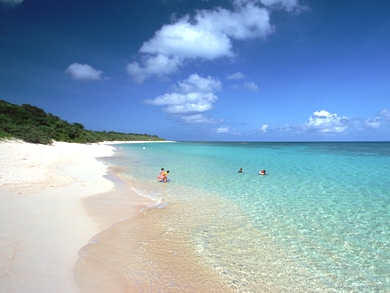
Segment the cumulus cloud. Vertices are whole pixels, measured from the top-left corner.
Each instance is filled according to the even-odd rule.
[[[220,127],[214,130],[214,132],[218,134],[225,134],[227,133],[233,135],[240,135],[242,134],[238,131],[234,129],[232,129],[229,127]]]
[[[202,77],[197,74],[193,74],[181,81],[178,81],[176,85],[173,86],[173,92],[158,96],[153,99],[144,100],[143,102],[150,105],[161,106],[163,111],[179,121],[189,124],[217,124],[223,122],[223,119],[217,119],[206,116],[204,113],[213,109],[214,108],[214,104],[219,98],[214,94],[221,89],[221,83],[217,78],[207,77]]]
[[[207,115],[201,114],[195,114],[193,115],[188,115],[180,117],[181,120],[186,123],[191,124],[217,124],[223,122],[223,119],[216,119],[205,116]]]
[[[236,84],[230,85],[230,88],[235,89],[239,89],[243,88],[247,90],[254,91],[258,91],[258,85],[257,85],[253,82],[245,82],[242,84]],[[227,80],[239,80],[245,78],[245,77],[241,72],[237,72],[237,73],[232,74],[227,77]]]
[[[163,77],[174,73],[178,71],[182,64],[183,60],[176,56],[169,56],[161,54],[157,54],[143,59],[143,66],[136,62],[129,63],[126,68],[127,73],[133,78],[134,82],[140,84],[146,79],[153,75],[155,75],[159,77]]]
[[[307,9],[307,7],[299,5],[298,0],[261,0],[262,3],[266,6],[273,9],[279,9],[277,8],[283,9],[290,12],[294,11],[299,12],[299,11]]]
[[[22,3],[25,0],[0,0],[0,3],[2,3],[8,6],[15,6]]]
[[[344,132],[348,127],[351,120],[346,117],[340,117],[339,118],[337,114],[333,114],[325,110],[315,111],[303,128],[307,131],[311,132],[330,133],[339,133]]]
[[[378,113],[378,115],[379,117],[384,120],[389,120],[390,122],[390,111],[386,109],[383,110]]]
[[[258,91],[258,85],[257,85],[253,82],[246,82],[242,84],[233,84],[228,87],[234,90],[236,90],[244,88],[245,90],[254,91]]]
[[[227,77],[228,80],[234,80],[243,79],[245,77],[241,72],[237,72],[237,73],[232,74]]]
[[[248,82],[244,83],[244,88],[248,90],[254,91],[258,91],[258,86],[253,82]]]
[[[366,120],[365,121],[365,126],[369,128],[379,128],[381,125],[381,121],[379,117],[375,117],[377,118],[370,118]]]
[[[167,94],[163,96],[163,100],[175,102],[173,103],[167,103],[167,107],[163,108],[163,111],[172,114],[177,114],[200,113],[210,111],[213,107],[213,103],[218,99],[215,95],[211,93],[190,93],[188,94]],[[154,100],[158,101],[159,97]]]
[[[371,128],[378,128],[382,126],[383,125],[390,124],[390,111],[386,109],[380,111],[375,118],[370,118],[365,120],[364,122],[366,127]]]
[[[174,87],[178,92],[168,93],[153,99],[148,99],[144,101],[147,104],[158,106],[164,106],[163,111],[170,114],[182,114],[180,115],[202,113],[208,111],[214,108],[213,105],[219,98],[212,92],[219,90],[221,86],[219,80],[210,77],[204,78],[196,74],[193,74],[183,81],[181,81]],[[191,121],[190,117],[189,119],[182,121]]]
[[[197,92],[212,92],[219,91],[221,88],[221,82],[217,79],[210,77],[204,78],[200,76],[197,74],[193,74],[188,77],[188,78],[181,82],[179,80],[178,85],[179,86],[174,86],[174,89],[184,93]]]
[[[257,131],[265,133],[267,132],[267,129],[269,125],[268,124],[263,124],[259,129],[258,127]]]
[[[69,65],[67,69],[65,71],[66,73],[71,75],[72,78],[76,80],[93,81],[102,80],[102,73],[104,72],[95,69],[89,65],[85,64],[74,63],[70,65]]]
[[[220,127],[216,129],[216,133],[229,133],[230,131],[229,127]]]
[[[378,113],[376,117],[364,119],[355,117],[351,118],[348,118],[344,116],[340,117],[336,114],[333,114],[325,110],[315,111],[312,116],[309,117],[308,121],[302,125],[289,125],[275,129],[266,128],[268,132],[279,131],[297,134],[301,133],[318,134],[330,134],[334,135],[339,134],[343,134],[347,132],[351,133],[357,131],[371,130],[380,128],[384,126],[390,127],[390,111],[384,109]],[[261,132],[261,127],[257,131]]]
[[[198,23],[194,25],[188,15],[174,24],[168,25],[164,25],[155,35],[152,39],[144,43],[140,50],[141,53],[152,54],[161,54],[167,56],[176,56],[185,59],[185,58],[192,59],[199,58],[211,60],[223,56],[233,56],[231,49],[231,43],[227,35],[218,31],[211,31],[199,23],[207,15],[204,15],[196,19]]]
[[[127,67],[128,74],[132,77],[135,82],[141,83],[147,78],[151,76],[162,76],[174,73],[182,67],[186,61],[198,59],[203,60],[213,60],[218,58],[235,56],[232,40],[245,40],[259,38],[265,38],[276,30],[270,23],[270,11],[264,7],[259,6],[258,1],[253,0],[247,1],[241,0],[237,0],[233,2],[233,10],[229,10],[219,7],[212,10],[198,10],[195,16],[191,17],[187,15],[170,24],[163,25],[161,29],[157,31],[153,37],[142,45],[139,51],[143,56],[139,62],[132,62]],[[165,62],[165,66],[160,65]]]
[[[149,99],[145,100],[146,103],[152,105],[181,105],[189,103],[196,103],[200,101],[206,101],[213,102],[217,100],[217,98],[214,94],[210,93],[194,92],[190,93],[185,93],[187,94],[178,93],[173,93],[165,94],[161,96],[159,96],[151,100]]]

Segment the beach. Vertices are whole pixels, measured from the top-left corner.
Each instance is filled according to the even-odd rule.
[[[108,175],[108,166],[95,158],[112,156],[115,150],[114,146],[103,144],[82,144],[55,142],[51,145],[38,145],[12,140],[0,142],[0,220],[1,224],[0,235],[0,287],[2,292],[78,292],[79,288],[74,279],[74,267],[79,257],[79,250],[88,243],[92,237],[116,223],[132,217],[143,207],[147,206],[151,201],[136,194],[118,178]]]
[[[35,145],[15,141],[0,143],[0,224],[0,287],[2,292],[80,292],[85,293],[116,292],[386,292],[389,287],[389,179],[386,171],[390,162],[388,143],[280,143],[200,142],[101,144],[82,145],[56,142],[51,146]],[[156,177],[162,167],[170,171],[167,183],[159,182]],[[267,169],[267,176],[258,176],[261,169]],[[361,168],[372,171],[368,174],[361,175]]]
[[[122,178],[130,183],[137,193],[150,197],[161,203],[130,219],[116,224],[98,235],[78,253],[88,267],[81,267],[80,272],[88,272],[87,268],[100,264],[100,269],[95,271],[95,280],[102,280],[108,273],[118,286],[114,292],[352,292],[388,292],[390,267],[388,262],[390,249],[389,234],[389,179],[386,171],[390,163],[389,143],[371,142],[348,143],[338,142],[303,143],[221,142],[177,142],[172,144],[156,143],[145,145],[129,144],[115,145],[119,150],[116,155],[101,159],[107,164],[115,167]],[[157,182],[156,177],[161,167],[170,170],[168,183]],[[258,175],[261,169],[266,169],[267,176]],[[86,292],[107,292],[110,290],[92,291]],[[361,169],[372,171],[363,174]],[[132,286],[138,290],[127,290]]]

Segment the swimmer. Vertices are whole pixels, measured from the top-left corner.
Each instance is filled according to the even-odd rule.
[[[167,171],[163,173],[162,178],[163,181],[166,182],[167,182],[168,178],[167,180],[167,177],[170,171],[168,169]]]
[[[242,173],[243,171],[243,169],[241,167],[238,172],[238,173]]]
[[[161,168],[161,170],[158,176],[157,175],[157,179],[162,180],[163,178],[164,172],[165,174],[164,168]]]
[[[260,171],[259,174],[262,175],[268,175],[266,173],[266,169],[265,171],[264,169]]]

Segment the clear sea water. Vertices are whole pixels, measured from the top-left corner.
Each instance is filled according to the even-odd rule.
[[[197,261],[220,277],[235,292],[390,292],[390,143],[382,142],[269,143],[215,142],[176,142],[170,143],[120,144],[117,156],[104,159],[107,163],[121,167],[121,176],[132,184],[138,193],[156,200],[156,205],[149,210],[170,210],[169,217],[156,216],[167,233],[185,234],[184,246],[192,251]],[[156,178],[161,167],[170,170],[168,183],[158,182]],[[257,174],[262,168],[268,172],[265,177]],[[239,168],[243,168],[243,173],[238,173]]]

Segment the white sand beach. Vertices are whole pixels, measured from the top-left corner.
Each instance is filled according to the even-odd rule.
[[[0,284],[1,292],[77,292],[78,288],[74,280],[73,268],[78,258],[78,251],[87,244],[92,237],[101,231],[106,229],[116,222],[124,220],[134,215],[140,207],[149,203],[142,199],[129,188],[123,189],[119,193],[115,191],[113,182],[104,177],[107,173],[107,166],[95,158],[114,155],[115,147],[103,144],[77,144],[57,142],[50,146],[30,144],[19,141],[0,141]]]

